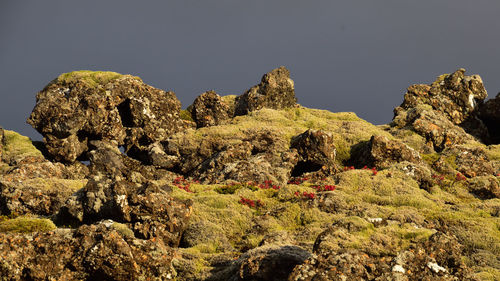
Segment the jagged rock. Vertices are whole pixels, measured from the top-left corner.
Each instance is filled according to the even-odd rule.
[[[92,140],[113,141],[119,146],[125,146],[127,151],[131,149],[139,149],[151,143],[165,139],[184,125],[179,118],[180,104],[173,92],[167,92],[152,87],[143,83],[139,78],[128,75],[122,75],[111,72],[97,72],[82,71],[63,74],[53,81],[37,94],[37,103],[27,122],[44,136],[48,153],[55,159],[59,161],[72,162],[81,157],[89,150],[88,142]]]
[[[335,227],[331,227],[317,237],[314,248],[314,255],[303,263],[295,268],[288,280],[416,280],[463,280],[469,275],[470,271],[461,259],[463,248],[456,238],[439,232],[432,235],[426,242],[413,243],[408,250],[401,251],[396,256],[384,254],[378,255],[373,255],[362,250],[351,249],[347,248],[334,251],[330,248],[328,241],[339,237]]]
[[[208,280],[226,280],[230,281],[259,280],[287,280],[294,267],[302,263],[312,255],[309,252],[299,247],[291,245],[270,246],[266,245],[251,250],[245,253],[238,259],[225,269],[211,276]]]
[[[393,120],[394,124],[401,128],[407,126],[411,127],[416,132],[426,138],[428,146],[438,152],[439,152],[446,148],[473,140],[473,137],[465,132],[461,127],[454,125],[451,121],[447,119],[443,113],[433,110],[428,106],[424,105],[424,106],[419,105],[416,107],[405,111],[400,108],[395,108],[395,114],[397,115]]]
[[[281,109],[295,106],[296,102],[294,87],[294,83],[292,79],[290,79],[290,74],[289,70],[282,66],[264,75],[262,78],[261,83],[249,89],[244,94],[237,97],[235,102],[236,104],[235,115],[244,115],[252,111],[258,110],[265,107],[276,109]]]
[[[390,140],[386,137],[377,135],[378,136],[372,136],[370,140],[356,151],[351,157],[351,161],[356,163],[356,166],[362,167],[366,166],[370,168],[374,167],[378,169],[382,169],[389,168],[392,164],[404,161],[415,163],[421,163],[421,158],[418,152],[407,145],[398,140]]]
[[[189,201],[181,201],[173,199],[169,194],[170,186],[159,186],[149,181],[147,173],[137,160],[132,159],[120,153],[118,149],[113,150],[106,142],[93,142],[98,148],[90,153],[91,157],[91,170],[92,174],[86,186],[80,191],[69,198],[58,214],[58,219],[60,223],[66,222],[71,224],[90,223],[103,219],[111,219],[119,222],[128,223],[138,238],[149,239],[155,237],[172,246],[178,245],[181,235],[191,211]]]
[[[132,238],[122,234],[115,226],[113,222],[87,226],[82,226],[76,230],[60,229],[51,232],[28,234],[23,235],[0,233],[0,257],[0,276],[7,280],[144,280],[165,280],[173,278],[173,271],[171,265],[173,250],[162,243]]]
[[[276,132],[264,129],[260,130],[247,130],[244,134],[232,136],[230,140],[213,137],[205,137],[199,142],[195,141],[188,135],[179,134],[163,143],[163,150],[166,154],[161,157],[172,169],[190,177],[195,178],[205,183],[215,183],[230,180],[242,182],[252,181],[261,182],[268,180],[278,183],[286,183],[298,159],[297,153],[289,149],[287,141],[280,138]]]
[[[413,163],[404,161],[395,165],[395,169],[402,171],[405,175],[410,177],[417,181],[419,187],[428,191],[434,184],[431,171],[429,167],[421,163]]]
[[[226,120],[230,118],[229,113],[230,109],[223,101],[221,97],[214,91],[207,91],[196,98],[192,105],[190,106],[189,110],[193,118],[196,123],[198,128],[210,126],[215,126],[220,124]]]
[[[394,117],[393,122],[396,126],[401,127],[410,126],[415,128],[418,133],[429,137],[429,132],[435,129],[427,128],[430,124],[437,126],[436,130],[441,130],[440,135],[446,134],[453,145],[453,140],[451,136],[456,135],[456,130],[446,120],[453,125],[461,126],[467,132],[484,141],[488,141],[489,137],[488,132],[485,126],[478,117],[477,108],[487,96],[487,94],[481,79],[478,75],[464,76],[465,70],[460,69],[451,74],[440,76],[436,81],[429,85],[413,85],[409,87],[405,95],[403,103],[394,110]],[[430,106],[429,110],[435,114],[429,113],[423,115],[421,111],[416,114],[408,112],[424,105]],[[423,119],[424,125],[427,129],[421,127],[417,129],[418,123],[415,124],[418,119]],[[438,149],[442,149],[442,143],[436,140]],[[414,118],[407,118],[412,115]]]
[[[480,118],[484,123],[488,129],[490,137],[490,143],[500,144],[500,125],[499,127],[500,121],[500,92],[494,99],[490,99],[480,106],[479,115]]]
[[[292,176],[299,176],[305,173],[322,171],[328,173],[336,170],[335,165],[336,150],[333,137],[330,133],[320,130],[308,130],[303,133],[292,138],[291,143],[291,148],[297,149],[299,157],[299,161],[292,172]]]

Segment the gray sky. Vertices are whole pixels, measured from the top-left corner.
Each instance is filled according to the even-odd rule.
[[[288,67],[295,82],[298,101],[304,106],[335,111],[354,111],[359,116],[375,124],[388,123],[392,118],[392,109],[401,103],[406,88],[413,83],[431,83],[437,75],[465,67],[468,74],[481,74],[490,97],[494,97],[500,90],[500,0],[351,0],[347,1],[317,0],[185,0],[173,1],[89,0],[81,1],[59,0],[0,0],[0,125],[37,139],[42,139],[25,121],[35,104],[35,94],[60,73],[83,69],[115,71],[140,76],[146,83],[165,90],[173,90],[185,108],[202,92],[212,89],[221,94],[240,94],[258,82],[264,73],[281,65]]]

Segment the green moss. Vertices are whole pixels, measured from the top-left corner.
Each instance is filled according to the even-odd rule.
[[[186,120],[189,121],[194,122],[193,117],[192,119],[191,113],[187,110],[181,110],[179,115],[182,120]]]
[[[13,232],[22,233],[41,232],[45,232],[50,231],[56,229],[55,224],[51,220],[47,219],[43,219],[31,217],[17,217],[17,218],[6,220],[0,222],[0,232]]]
[[[429,154],[421,154],[422,160],[428,164],[431,165],[438,161],[440,156],[438,153],[433,153]]]
[[[7,130],[4,130],[4,137],[5,144],[3,147],[3,153],[2,158],[5,162],[10,161],[18,161],[24,158],[29,157],[36,157],[43,158],[42,154],[33,144],[31,139],[16,132]]]
[[[124,237],[131,238],[135,238],[134,233],[127,225],[120,223],[115,222],[110,226],[114,229],[121,235]]]
[[[62,74],[57,78],[57,82],[62,83],[69,84],[78,81],[84,82],[88,86],[93,88],[99,86],[97,85],[102,85],[106,84],[123,76],[122,74],[114,72],[106,71],[97,71],[81,70]],[[130,76],[137,80],[142,81],[139,77]]]

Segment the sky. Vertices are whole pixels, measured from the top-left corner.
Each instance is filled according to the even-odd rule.
[[[40,140],[41,136],[25,122],[36,102],[35,94],[59,74],[76,70],[104,70],[140,76],[144,82],[160,89],[174,91],[185,109],[200,93],[214,89],[219,95],[240,94],[260,81],[263,74],[283,64],[290,70],[299,103],[304,106],[337,112],[352,111],[362,118],[377,125],[391,122],[394,108],[402,102],[406,88],[411,84],[430,83],[440,74],[452,72],[461,67],[467,70],[466,74],[480,74],[490,97],[494,97],[500,90],[500,0],[351,0],[347,1],[325,0],[177,0],[168,1],[94,0],[79,1],[63,0],[0,0],[0,126]]]

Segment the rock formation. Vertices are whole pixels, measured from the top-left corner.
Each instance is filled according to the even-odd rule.
[[[281,109],[289,107],[293,107],[296,103],[294,84],[293,80],[290,79],[290,74],[289,70],[282,66],[266,74],[262,78],[261,83],[249,89],[243,95],[236,97],[236,104],[235,115],[243,115],[256,110],[260,109],[264,107],[276,109]]]
[[[44,136],[44,142],[35,142],[14,132],[0,129],[0,280],[400,280],[495,280],[500,278],[500,231],[497,226],[500,215],[500,149],[498,134],[500,96],[485,102],[486,94],[480,76],[466,76],[463,69],[439,77],[433,84],[410,86],[391,124],[375,126],[350,113],[338,113],[306,108],[296,104],[293,82],[287,69],[282,66],[264,75],[260,83],[239,96],[220,96],[212,91],[204,92],[184,111],[173,93],[150,87],[136,77],[109,72],[78,71],[61,75],[37,94],[37,102],[28,122]]]

